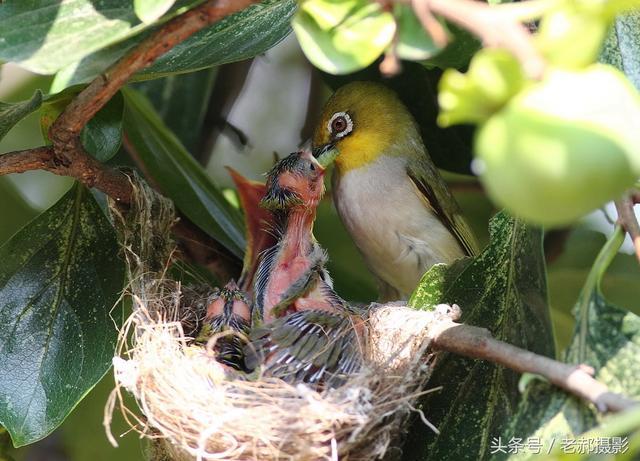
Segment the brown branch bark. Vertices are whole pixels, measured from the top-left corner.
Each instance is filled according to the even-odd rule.
[[[0,175],[16,173],[22,173],[33,170],[45,170],[57,175],[71,177],[90,187],[95,187],[111,197],[123,203],[129,203],[132,191],[131,185],[124,174],[105,166],[85,153],[81,146],[75,148],[78,153],[73,162],[63,162],[57,157],[53,146],[44,146],[36,148],[8,153],[0,156]]]
[[[640,224],[639,224],[634,211],[634,205],[636,202],[636,198],[637,192],[631,191],[623,197],[615,202],[616,209],[618,214],[618,220],[630,237],[633,243],[637,259],[640,263]]]
[[[598,410],[604,412],[617,412],[627,409],[640,403],[622,395],[611,392],[606,386],[593,378],[593,369],[584,365],[569,365],[522,349],[494,338],[487,329],[456,323],[451,320],[443,320],[436,330],[433,336],[432,345],[435,349],[451,352],[468,357],[491,361],[521,373],[534,373],[542,376],[555,385],[595,405]]]

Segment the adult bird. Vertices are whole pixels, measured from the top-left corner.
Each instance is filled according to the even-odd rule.
[[[312,141],[314,155],[324,164],[334,161],[333,186],[333,198],[340,217],[378,282],[381,301],[408,299],[426,270],[436,263],[450,263],[456,259],[477,253],[477,244],[456,202],[427,152],[414,119],[395,93],[381,84],[370,82],[353,82],[340,88],[327,102],[315,129]]]

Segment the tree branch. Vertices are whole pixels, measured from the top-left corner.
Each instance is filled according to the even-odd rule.
[[[57,175],[71,177],[90,187],[94,187],[122,203],[129,203],[132,192],[131,185],[124,174],[116,170],[107,167],[85,153],[81,146],[76,148],[79,153],[73,162],[63,162],[57,157],[53,146],[44,146],[37,148],[13,152],[0,155],[0,176],[15,173],[21,173],[34,170],[45,170]]]
[[[468,357],[490,361],[504,366],[520,373],[534,373],[542,376],[555,385],[595,405],[598,410],[604,412],[618,412],[629,408],[640,403],[622,395],[610,392],[606,386],[593,378],[594,370],[586,365],[569,365],[534,353],[493,338],[487,329],[456,323],[451,320],[443,320],[437,327],[433,334],[432,345],[435,349],[451,352]]]
[[[74,178],[88,187],[95,188],[124,204],[129,204],[132,197],[132,187],[126,175],[99,162],[85,152],[80,139],[80,133],[89,120],[110,100],[132,75],[150,65],[160,56],[195,33],[217,21],[246,7],[259,0],[211,0],[169,21],[148,38],[143,41],[104,73],[96,78],[75,97],[50,127],[49,134],[52,145],[0,155],[0,175],[24,172],[34,170],[45,170],[55,174]],[[175,233],[184,237],[193,244],[194,239],[203,238],[204,233],[194,228],[193,224],[183,219],[174,228]],[[213,249],[228,262],[227,254],[207,237],[199,246]],[[234,270],[209,261],[210,265],[215,264],[218,274]]]
[[[104,73],[95,79],[82,91],[74,99],[65,109],[51,126],[49,134],[58,153],[74,147],[67,144],[79,134],[85,125],[117,92],[129,79],[135,73],[149,66],[160,56],[195,33],[228,15],[236,13],[258,0],[209,0],[203,4],[173,19],[163,26],[154,34],[143,41],[131,52],[125,56]]]
[[[95,79],[75,97],[50,127],[49,136],[54,146],[14,152],[0,156],[0,175],[23,172],[35,169],[44,169],[55,174],[73,177],[89,187],[95,187],[117,200],[127,204],[131,197],[131,185],[125,175],[102,164],[94,159],[85,152],[79,138],[80,133],[89,120],[109,101],[134,73],[150,65],[160,56],[198,31],[228,15],[237,12],[258,0],[211,0],[173,19],[163,26],[154,34],[142,42],[104,73]]]
[[[629,235],[630,236],[634,246],[637,259],[640,263],[640,227],[634,211],[634,204],[637,203],[637,191],[630,191],[624,195],[621,199],[615,201],[615,204],[618,215],[618,221]]]

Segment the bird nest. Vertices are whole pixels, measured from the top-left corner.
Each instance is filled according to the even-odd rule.
[[[410,413],[418,412],[427,425],[426,417],[414,406],[424,390],[435,357],[429,349],[430,338],[440,322],[451,314],[447,311],[421,312],[395,305],[374,305],[365,323],[362,353],[364,366],[339,386],[323,388],[288,382],[261,374],[259,369],[250,375],[230,370],[214,360],[213,349],[214,337],[203,347],[192,340],[206,295],[166,276],[174,245],[167,236],[175,218],[170,203],[136,182],[136,201],[126,214],[112,204],[112,215],[119,228],[129,270],[129,295],[133,300],[133,312],[121,331],[117,355],[113,360],[116,385],[106,409],[105,422],[108,430],[114,410],[120,409],[133,428],[149,439],[156,439],[154,460],[243,460],[379,460],[402,439],[400,435]],[[123,401],[123,389],[134,397],[140,413],[127,409]]]

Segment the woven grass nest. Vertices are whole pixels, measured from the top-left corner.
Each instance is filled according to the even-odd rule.
[[[446,307],[430,312],[416,311],[400,305],[371,305],[365,325],[361,349],[364,366],[338,387],[319,388],[263,375],[259,370],[249,375],[226,368],[215,360],[212,348],[215,336],[205,345],[197,345],[193,339],[207,294],[200,288],[183,285],[166,274],[176,247],[168,235],[175,220],[171,204],[135,180],[136,200],[125,214],[112,204],[112,214],[119,227],[129,275],[128,295],[133,299],[133,313],[122,329],[116,356],[113,361],[116,386],[107,405],[105,422],[110,440],[117,444],[109,429],[112,412],[121,410],[133,428],[143,436],[155,440],[153,460],[381,460],[401,438],[403,427],[412,411],[418,412],[425,423],[429,424],[424,414],[415,408],[416,401],[424,393],[435,356],[429,349],[430,337],[439,323],[452,315]],[[133,396],[143,416],[137,417],[123,405],[123,389]]]

